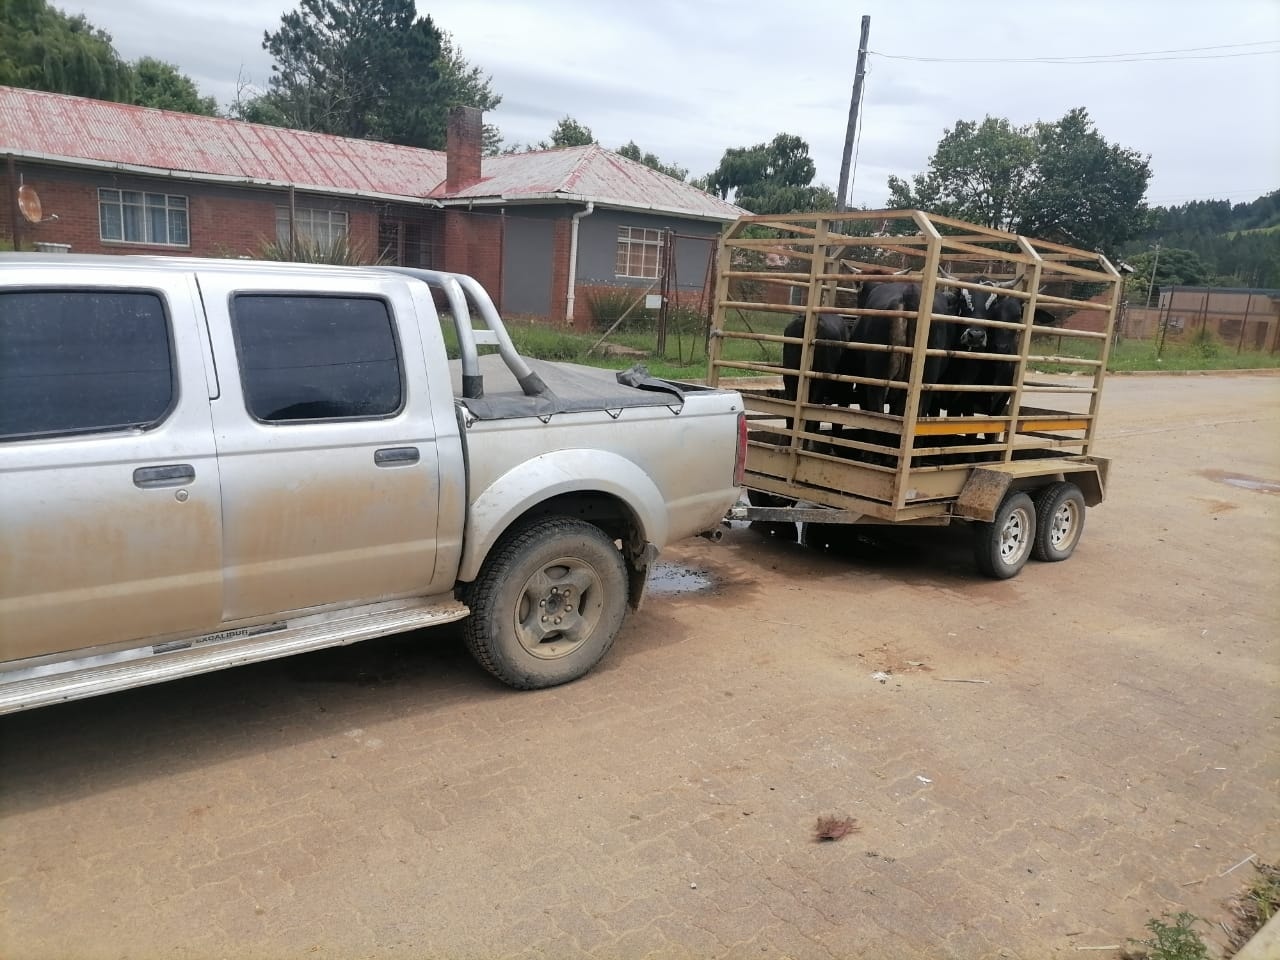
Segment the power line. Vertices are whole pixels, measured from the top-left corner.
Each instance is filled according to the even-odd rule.
[[[1111,63],[1171,61],[1176,60],[1211,60],[1272,55],[1280,54],[1280,48],[1268,50],[1255,50],[1243,52],[1205,54],[1200,51],[1217,50],[1230,50],[1239,48],[1280,44],[1280,40],[1265,40],[1246,43],[1127,53],[1032,57],[1026,58],[968,58],[934,57],[883,53],[879,51],[868,51],[871,55],[887,59],[919,62],[992,64],[997,63],[1038,63],[1060,65],[1087,65]]]

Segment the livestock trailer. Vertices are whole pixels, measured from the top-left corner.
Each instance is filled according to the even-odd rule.
[[[975,560],[980,571],[998,579],[1016,575],[1030,556],[1051,561],[1069,558],[1082,532],[1086,509],[1103,501],[1110,461],[1093,454],[1105,371],[1123,277],[1103,255],[918,211],[883,210],[744,216],[729,227],[721,240],[709,350],[709,382],[764,373],[784,376],[784,388],[741,387],[750,423],[745,474],[749,503],[735,507],[729,518],[802,523],[808,541],[848,523],[941,525],[964,520],[975,528]],[[725,351],[730,340],[756,341],[762,357],[742,359],[744,350]],[[890,285],[909,296],[875,297],[878,285]],[[983,312],[994,303],[1012,308]]]

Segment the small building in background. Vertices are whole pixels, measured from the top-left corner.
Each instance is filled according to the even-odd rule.
[[[0,240],[23,250],[42,244],[67,244],[76,253],[139,253],[212,257],[258,257],[268,243],[348,246],[365,260],[473,274],[505,313],[589,325],[593,300],[601,291],[668,292],[673,299],[702,294],[722,227],[746,211],[597,145],[483,157],[481,112],[457,107],[450,114],[446,151],[435,151],[0,86]],[[18,209],[17,194],[23,185],[37,193],[46,219],[32,224]]]
[[[1182,341],[1205,329],[1226,347],[1247,351],[1275,352],[1280,345],[1280,290],[1260,288],[1212,287],[1174,285],[1159,288],[1158,301],[1150,307],[1128,306],[1120,329],[1125,338],[1156,340],[1162,335],[1166,341]]]

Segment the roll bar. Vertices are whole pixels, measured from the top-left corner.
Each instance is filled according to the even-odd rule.
[[[412,267],[386,266],[380,269],[412,276],[445,294],[457,333],[462,367],[462,396],[467,399],[480,399],[484,396],[483,378],[480,372],[477,345],[495,345],[503,361],[516,379],[525,395],[538,396],[547,392],[546,385],[518,353],[487,291],[473,278],[467,275]],[[473,328],[471,320],[471,305],[475,309],[484,325],[483,329]]]

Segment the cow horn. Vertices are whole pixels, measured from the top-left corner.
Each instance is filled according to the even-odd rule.
[[[1022,277],[1018,276],[1007,281],[994,283],[994,285],[1002,288],[1011,289],[1018,285],[1021,281]]]

